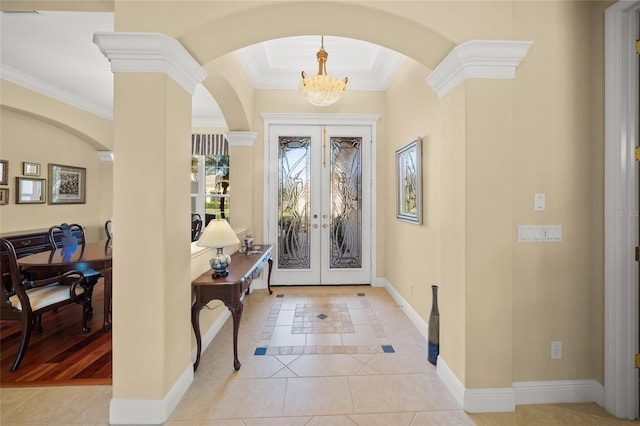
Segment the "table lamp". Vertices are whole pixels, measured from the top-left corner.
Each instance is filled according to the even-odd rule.
[[[200,238],[195,245],[202,247],[212,247],[216,248],[216,254],[210,260],[211,269],[214,271],[212,275],[213,278],[220,278],[228,275],[227,267],[231,262],[231,258],[229,254],[223,253],[224,247],[231,246],[235,244],[239,244],[239,240],[229,224],[225,219],[214,219],[209,222]]]

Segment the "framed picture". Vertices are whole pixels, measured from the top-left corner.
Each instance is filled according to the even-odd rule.
[[[48,168],[49,186],[49,204],[81,204],[85,203],[86,185],[86,169],[79,167],[54,164],[49,164]]]
[[[7,205],[9,202],[9,188],[0,188],[0,205]]]
[[[8,161],[6,160],[0,160],[0,185],[7,185],[8,183]]]
[[[421,167],[422,159],[421,138],[416,139],[396,151],[397,185],[397,219],[404,221],[417,224],[422,224],[422,172]]]
[[[40,176],[40,164],[37,163],[23,162],[23,175],[28,176]]]
[[[21,204],[46,203],[46,179],[34,178],[16,177],[16,204]]]

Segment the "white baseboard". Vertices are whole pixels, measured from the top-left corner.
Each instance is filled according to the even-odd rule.
[[[137,424],[152,425],[161,425],[167,420],[182,398],[187,391],[193,381],[194,374],[193,369],[193,365],[191,362],[185,369],[166,396],[161,400],[127,399],[111,399],[109,419],[111,425],[133,425]],[[202,353],[206,350],[222,327],[230,316],[230,312],[225,309],[218,317],[202,337]],[[196,359],[196,347],[192,351],[192,361]]]
[[[465,392],[466,390],[462,383],[449,367],[440,355],[437,360],[437,364],[436,371],[439,378],[443,381],[445,385],[462,408],[464,405]]]
[[[386,279],[385,278],[377,277],[373,279],[371,285],[373,287],[386,287],[387,283],[388,284],[390,285]]]
[[[149,425],[160,425],[167,421],[169,417],[187,391],[193,381],[194,374],[193,370],[193,366],[190,362],[165,397],[159,400],[129,399],[121,399],[115,398],[111,399],[110,404],[109,423],[112,425],[136,425],[140,424]]]
[[[513,388],[487,388],[483,389],[466,389],[465,394],[463,408],[466,412],[474,413],[495,412],[514,412],[516,407],[515,398],[515,393]]]
[[[515,410],[516,405],[594,402],[601,406],[604,406],[604,387],[594,379],[562,380],[548,381],[514,382],[510,388],[466,389],[450,369],[442,357],[438,357],[437,373],[449,390],[465,411],[473,413],[492,412],[511,412]]]
[[[604,407],[604,387],[594,379],[517,382],[512,383],[512,387],[502,388],[466,389],[441,356],[439,356],[437,363],[437,374],[462,408],[466,411],[472,413],[495,412],[514,412],[517,405],[552,403],[569,403],[594,402]],[[384,287],[407,315],[411,321],[426,339],[428,338],[428,325],[394,287],[390,282],[383,278],[376,278],[375,287]]]
[[[394,287],[384,278],[378,278],[379,282],[377,286],[381,286],[385,288],[396,302],[409,318],[410,320],[426,340],[428,339],[428,323],[423,319]]]
[[[581,380],[534,381],[528,382],[514,382],[513,386],[516,396],[516,404],[520,405],[527,404],[568,403],[595,402],[602,406],[604,399],[604,387],[594,379],[583,379]]]

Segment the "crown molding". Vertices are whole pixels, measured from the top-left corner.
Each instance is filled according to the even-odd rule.
[[[273,61],[269,56],[264,43],[252,45],[238,50],[235,53],[242,66],[245,70],[255,89],[297,89],[300,78],[300,70],[290,71],[273,65]],[[378,46],[372,62],[365,67],[351,69],[347,72],[341,71],[332,63],[332,75],[340,78],[349,77],[348,90],[385,91],[406,58],[407,57],[394,51]]]
[[[33,76],[6,65],[0,63],[0,78],[64,103],[112,121],[112,110],[90,101],[83,97],[74,94],[68,91],[41,80]]]
[[[497,79],[514,79],[515,70],[533,42],[527,41],[493,40],[472,40],[454,48],[433,71],[427,78],[427,83],[442,97],[464,80],[470,78]]]
[[[175,39],[164,34],[160,33],[126,32],[98,32],[94,34],[93,41],[111,64],[112,73],[165,73],[192,95],[197,85],[204,80],[207,74],[204,70],[182,45]]]
[[[230,146],[249,146],[253,147],[256,143],[258,138],[258,133],[254,132],[246,131],[231,131],[224,133],[224,137],[228,140]]]

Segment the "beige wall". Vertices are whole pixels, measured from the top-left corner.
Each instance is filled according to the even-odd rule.
[[[543,2],[537,3],[517,3],[514,7],[514,37],[534,41],[514,80],[513,189],[513,224],[537,224],[562,225],[562,242],[551,244],[513,244],[514,264],[514,381],[565,379],[596,377],[602,380],[602,364],[594,365],[594,348],[596,341],[602,343],[603,318],[594,316],[594,300],[602,300],[602,275],[594,275],[594,268],[602,270],[602,257],[594,255],[593,247],[603,247],[602,233],[594,234],[595,212],[602,221],[602,205],[594,209],[596,199],[602,200],[602,168],[594,169],[594,148],[602,146],[602,135],[593,134],[593,124],[602,123],[603,113],[602,104],[594,104],[594,88],[602,88],[601,82],[594,81],[594,70],[602,76],[602,51],[598,52],[592,44],[594,31],[602,36],[602,16],[593,15],[594,4],[570,2]],[[563,360],[551,360],[549,354],[552,340],[563,341]],[[533,212],[533,193],[545,193],[547,206],[545,212]],[[546,22],[543,27],[536,22]]]
[[[99,159],[95,149],[85,141],[56,126],[21,113],[1,108],[0,113],[0,158],[9,161],[9,185],[10,195],[9,204],[0,207],[0,232],[11,232],[24,230],[48,228],[53,225],[65,222],[82,224],[86,228],[87,240],[97,240],[103,237],[104,216],[102,211],[103,207],[108,208],[108,195],[111,190],[111,182],[103,177],[103,167],[108,168]],[[46,179],[48,192],[48,164],[59,164],[86,168],[86,204],[16,204],[16,177],[22,176],[22,165],[24,161],[40,164],[40,178]]]
[[[114,163],[114,213],[116,228],[114,239],[113,304],[113,393],[115,398],[162,399],[190,364],[191,327],[190,322],[191,288],[189,221],[185,220],[190,215],[190,171],[191,95],[164,73],[115,74],[114,83],[114,149],[117,159]]]
[[[378,147],[380,166],[378,170],[378,199],[380,207],[378,217],[385,240],[384,247],[394,247],[394,250],[385,250],[380,258],[385,264],[385,277],[405,299],[411,300],[412,307],[426,322],[430,312],[432,300],[431,285],[447,286],[442,282],[441,259],[442,222],[441,215],[442,179],[442,152],[443,142],[439,120],[437,95],[424,81],[431,71],[408,57],[386,92],[385,101],[385,114],[387,126],[383,141]],[[418,137],[422,140],[422,168],[423,222],[420,226],[396,219],[396,196],[397,192],[395,151]]]
[[[442,172],[441,205],[441,215],[442,221],[441,238],[442,279],[439,294],[439,310],[442,314],[440,322],[440,353],[448,365],[462,383],[466,383],[466,366],[467,348],[465,331],[466,327],[468,296],[466,292],[467,271],[465,266],[466,260],[466,236],[467,232],[466,213],[466,128],[465,87],[461,84],[440,101],[438,118],[442,130],[441,167]]]
[[[239,86],[234,103],[224,114],[247,114],[227,119],[252,126],[233,130],[251,130],[260,134],[255,148],[233,150],[242,164],[251,164],[252,174],[241,182],[252,191],[247,200],[251,214],[238,216],[261,238],[263,195],[263,132],[261,112],[332,113],[382,113],[378,126],[377,259],[390,259],[377,265],[377,276],[386,278],[425,320],[429,312],[431,284],[440,284],[441,356],[467,388],[509,387],[513,381],[553,380],[595,378],[603,382],[602,238],[602,13],[604,2],[519,2],[448,2],[298,3],[282,4],[232,2],[154,3],[154,14],[147,13],[152,2],[117,2],[118,29],[165,32],[176,36],[204,66],[238,47],[276,37],[319,32],[339,34],[382,44],[411,56],[385,94],[348,91],[339,103],[320,110],[304,103],[295,90],[255,90],[252,95]],[[439,100],[423,80],[453,46],[470,39],[514,39],[534,42],[512,81],[469,80]],[[393,151],[417,136],[424,137],[424,165],[425,222],[421,227],[396,221],[393,180],[381,178],[394,175]],[[175,355],[164,343],[167,336],[158,330],[152,345],[163,354],[164,383],[149,377],[147,389],[128,378],[132,367],[114,363],[114,378],[120,397],[161,397],[184,364],[185,354]],[[3,110],[1,155],[22,155],[11,141],[5,149],[5,135],[32,134],[35,140],[45,134],[64,144],[74,144],[68,135],[41,123],[34,126]],[[518,224],[562,224],[562,243],[517,244],[515,231]],[[118,169],[119,136],[115,138],[114,188],[128,184],[136,174],[134,165]],[[549,341],[563,340],[563,360],[550,361]],[[533,194],[544,191],[548,199],[546,212],[533,212]],[[2,227],[19,229],[31,221],[5,223],[6,213],[19,206],[2,206]],[[160,323],[165,324],[185,314],[167,306]],[[137,338],[136,330],[120,329],[122,345]],[[96,224],[106,212],[98,206],[87,205]],[[136,111],[128,107],[134,121],[154,101],[148,100]],[[170,202],[166,191],[156,193],[159,203]],[[114,361],[136,346],[120,352],[114,344]],[[225,90],[247,82],[229,80]],[[42,164],[58,160],[53,151]],[[238,173],[236,158],[232,160],[232,174]],[[120,129],[135,125],[123,119]],[[180,276],[180,286],[188,285],[188,278]],[[180,309],[188,310],[188,303],[181,299]],[[383,32],[380,28],[404,28]],[[13,130],[5,130],[5,119]],[[328,14],[332,19],[317,19]]]

